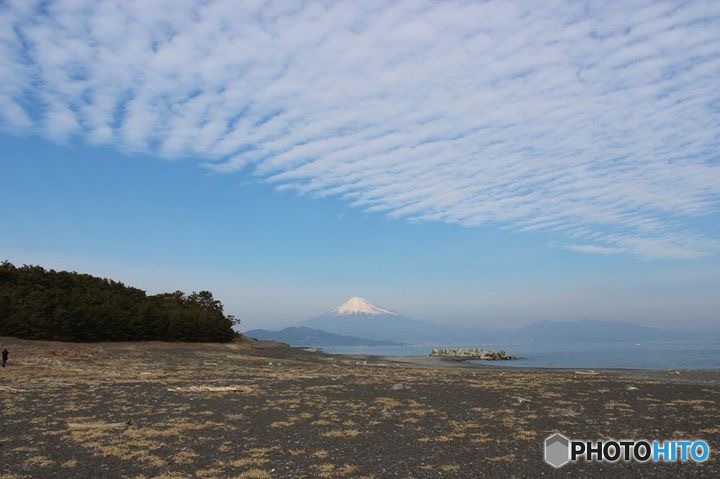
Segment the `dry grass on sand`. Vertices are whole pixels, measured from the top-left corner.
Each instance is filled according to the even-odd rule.
[[[0,478],[100,477],[155,478],[336,478],[535,477],[542,474],[573,477],[720,477],[717,450],[702,464],[572,464],[556,472],[542,462],[542,438],[558,430],[576,438],[705,438],[715,448],[720,441],[720,388],[717,372],[678,375],[606,372],[582,375],[572,371],[522,371],[490,367],[446,367],[439,361],[420,366],[384,360],[329,356],[266,343],[247,342],[223,345],[150,343],[79,344],[23,341],[0,337],[0,345],[11,350],[11,364],[0,372],[2,435],[0,442]]]

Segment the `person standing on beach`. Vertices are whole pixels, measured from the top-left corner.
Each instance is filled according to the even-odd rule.
[[[6,367],[6,364],[8,360],[9,354],[8,350],[5,348],[2,352],[2,366],[3,368]]]

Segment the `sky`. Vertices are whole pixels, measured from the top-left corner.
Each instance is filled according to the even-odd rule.
[[[210,289],[248,328],[285,326],[325,312],[356,295],[420,320],[487,327],[511,327],[545,319],[613,319],[672,328],[720,328],[720,3],[711,1],[543,2],[384,1],[380,2],[88,1],[39,2],[0,0],[0,256],[16,263],[30,263],[112,277],[151,291]]]

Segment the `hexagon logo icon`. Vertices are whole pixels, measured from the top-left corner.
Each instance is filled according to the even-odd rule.
[[[569,462],[570,451],[568,438],[558,433],[556,433],[545,439],[545,451],[544,458],[547,463],[556,468],[560,468]]]

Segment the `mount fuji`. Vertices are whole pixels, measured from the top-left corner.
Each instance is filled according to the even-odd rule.
[[[391,340],[396,341],[430,341],[467,339],[467,335],[472,332],[473,337],[478,337],[479,330],[446,326],[410,319],[397,312],[376,305],[364,298],[358,297],[352,297],[338,307],[327,313],[315,318],[299,323],[303,326],[343,335],[353,336],[383,341]]]

